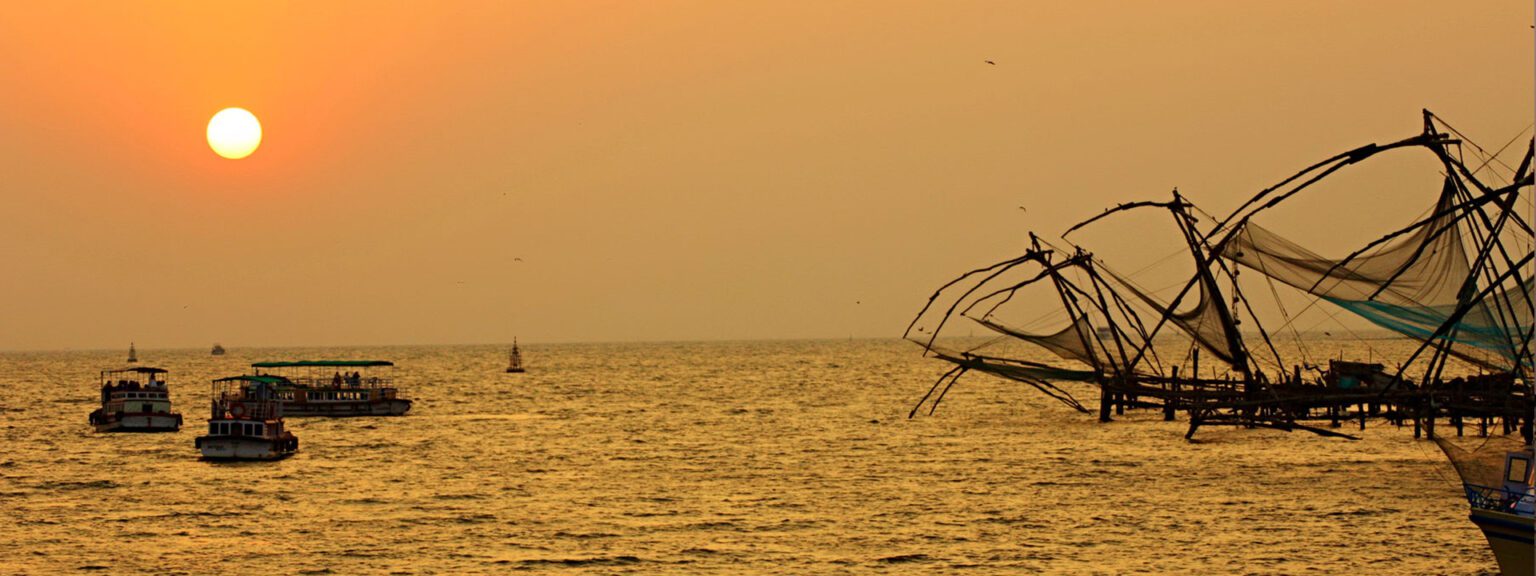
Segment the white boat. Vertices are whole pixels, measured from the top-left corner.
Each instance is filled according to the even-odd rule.
[[[196,439],[195,446],[206,460],[277,460],[289,456],[298,450],[298,437],[285,429],[282,414],[283,403],[276,397],[275,389],[282,378],[244,375],[213,380],[212,408],[208,424],[208,433]]]
[[[1488,486],[1465,482],[1464,486],[1471,508],[1470,518],[1483,532],[1504,576],[1532,576],[1536,569],[1536,540],[1533,535],[1536,524],[1536,488],[1533,484],[1533,463],[1536,459],[1531,445],[1527,444],[1523,449],[1506,452],[1501,486]]]
[[[173,432],[179,430],[182,420],[181,415],[172,411],[166,383],[167,370],[151,367],[132,367],[123,369],[107,370],[100,372],[100,398],[101,406],[90,414],[89,420],[98,432]]]
[[[412,400],[400,398],[392,376],[393,362],[380,360],[302,360],[257,362],[251,365],[257,374],[275,378],[275,395],[284,404],[283,413],[288,416],[300,417],[307,416],[397,416],[406,414],[412,406]]]
[[[1484,534],[1504,576],[1532,576],[1536,571],[1536,541],[1533,536],[1536,519],[1536,486],[1533,482],[1533,470],[1536,466],[1536,455],[1531,444],[1532,430],[1528,421],[1518,427],[1519,433],[1462,438],[1437,436],[1433,439],[1450,461],[1462,481],[1466,497],[1470,505],[1470,518]],[[1517,426],[1506,425],[1508,431]]]
[[[504,372],[509,373],[523,373],[527,370],[523,367],[520,351],[518,347],[516,339],[514,337],[514,343],[509,353],[509,365]]]

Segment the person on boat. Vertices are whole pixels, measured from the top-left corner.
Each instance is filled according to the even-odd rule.
[[[339,387],[342,383],[343,379],[339,371],[334,373],[332,381],[333,386]]]

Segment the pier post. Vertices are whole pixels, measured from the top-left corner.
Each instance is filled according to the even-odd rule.
[[[1112,393],[1109,383],[1105,382],[1101,387],[1101,397],[1099,409],[1099,422],[1104,423],[1111,422],[1111,399]]]
[[[1171,380],[1169,385],[1172,393],[1165,395],[1164,399],[1163,416],[1164,421],[1173,421],[1175,418],[1175,399],[1177,395],[1178,385],[1178,366],[1173,366],[1171,373]]]

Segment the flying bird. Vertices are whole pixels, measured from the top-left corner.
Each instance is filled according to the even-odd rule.
[[[986,63],[990,65],[995,65],[995,62],[991,60],[985,60],[985,64]]]
[[[516,262],[522,262],[523,260],[523,259],[519,257],[515,257],[514,260]]]

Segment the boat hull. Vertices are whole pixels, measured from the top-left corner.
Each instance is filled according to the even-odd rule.
[[[374,416],[397,416],[406,414],[410,409],[412,404],[411,400],[397,398],[371,401],[348,402],[344,401],[284,402],[282,410],[284,417],[307,417],[312,416],[327,417]]]
[[[244,460],[265,461],[278,460],[292,455],[297,449],[297,438],[283,438],[277,439],[239,436],[202,436],[197,438],[196,445],[205,460],[224,461],[240,461]]]
[[[99,412],[92,414],[92,424],[97,432],[174,432],[179,431],[182,421],[181,415],[173,413],[133,413],[102,417]]]
[[[1470,518],[1483,532],[1496,558],[1503,576],[1533,576],[1536,572],[1536,544],[1533,540],[1533,524],[1536,518],[1482,509],[1473,509]]]

